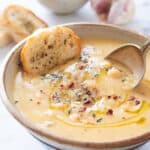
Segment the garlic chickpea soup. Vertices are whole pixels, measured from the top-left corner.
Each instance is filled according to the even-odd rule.
[[[14,84],[14,102],[16,106],[29,120],[47,130],[47,132],[66,138],[83,141],[99,142],[121,140],[140,135],[150,130],[150,120],[149,116],[150,112],[150,81],[148,81],[149,71],[147,71],[144,79],[138,87],[134,89],[129,89],[125,87],[132,86],[134,83],[133,77],[128,70],[120,70],[104,59],[105,56],[115,48],[119,46],[123,42],[110,39],[94,39],[89,38],[85,39],[82,39],[82,52],[80,58],[77,60],[70,61],[70,62],[54,69],[50,72],[46,74],[38,76],[32,76],[24,72],[20,69],[17,74]],[[149,67],[150,56],[148,54],[147,59],[147,67]]]

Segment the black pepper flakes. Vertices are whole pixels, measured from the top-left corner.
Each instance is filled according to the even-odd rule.
[[[100,118],[95,121],[98,123],[100,123],[103,119],[104,118]]]

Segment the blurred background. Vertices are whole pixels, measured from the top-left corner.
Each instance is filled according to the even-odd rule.
[[[2,17],[5,9],[8,5],[14,4],[18,4],[23,6],[27,8],[44,21],[50,26],[67,23],[74,22],[104,23],[113,24],[139,32],[147,36],[150,36],[150,0],[90,0],[33,0],[0,0],[0,12]],[[0,149],[5,150],[13,149],[14,150],[27,150],[25,149],[38,150],[53,149],[39,142],[26,132],[24,128],[11,117],[4,107],[0,101],[0,116],[1,120],[0,137]],[[1,17],[0,22],[0,64],[3,59],[13,45],[14,45],[21,39],[17,40],[13,39],[13,40],[7,41],[7,39],[10,36],[8,32],[4,32],[4,27],[6,27],[5,18]],[[150,145],[148,142],[147,144],[137,149],[140,150],[150,150]],[[9,26],[8,29],[12,29]],[[5,37],[6,41],[3,41]],[[16,32],[11,30],[11,32]]]
[[[107,8],[107,6],[104,6],[104,8],[99,7],[100,9],[101,10],[96,10],[92,9],[91,5],[92,1],[96,3],[98,2],[96,1],[112,1],[110,0],[75,0],[79,2],[75,2],[74,0],[34,0],[30,1],[26,0],[0,0],[0,14],[8,5],[13,4],[19,4],[27,8],[28,8],[35,13],[35,14],[46,22],[47,22],[49,26],[65,23],[72,22],[85,22],[96,23],[100,23],[102,22],[96,14],[95,11],[100,12],[102,12],[98,14],[102,14],[106,12],[105,7]],[[141,32],[147,35],[150,34],[150,27],[149,29],[150,19],[149,15],[150,11],[150,2],[149,0],[120,0],[123,1],[127,1],[128,4],[124,3],[118,6],[115,11],[116,13],[118,10],[118,15],[123,14],[121,20],[126,20],[127,16],[129,19],[132,12],[133,11],[135,11],[133,16],[128,20],[127,18],[127,22],[121,26],[133,29],[134,30]],[[119,11],[120,6],[122,7],[126,7],[126,6],[123,5],[128,5],[126,9],[130,11],[125,12],[124,10]],[[130,10],[128,7],[133,7],[134,10]],[[65,6],[60,7],[61,3],[65,5]],[[53,11],[55,11],[59,13],[57,14],[53,13]],[[70,10],[66,10],[69,6]],[[115,24],[116,22],[114,21],[111,23]],[[134,1],[134,4],[130,2]],[[75,10],[72,13],[71,10]],[[81,8],[80,7],[82,8],[78,10],[77,8]],[[121,1],[119,0],[114,0],[117,1]],[[126,14],[124,17],[124,13]]]

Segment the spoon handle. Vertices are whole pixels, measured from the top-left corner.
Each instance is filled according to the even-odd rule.
[[[142,51],[144,56],[146,56],[147,53],[149,49],[148,48],[150,45],[150,39],[148,40],[147,40],[141,48]]]

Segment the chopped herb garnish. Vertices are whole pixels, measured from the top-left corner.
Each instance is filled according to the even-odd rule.
[[[67,41],[67,40],[65,38],[64,43],[65,46]]]
[[[95,78],[99,76],[99,74],[95,74],[94,76]]]
[[[45,76],[41,76],[40,79],[43,80],[45,79]]]
[[[105,68],[106,73],[109,69],[110,68]]]
[[[20,101],[16,101],[14,103],[16,104]]]
[[[62,75],[60,74],[50,74],[48,75],[54,78],[57,78],[61,79],[62,77]]]
[[[72,111],[72,109],[71,107],[68,111],[69,116],[70,115]]]
[[[102,99],[102,96],[99,97],[95,99],[97,100],[97,101]]]
[[[104,118],[100,118],[95,121],[98,123],[100,123],[103,119]]]
[[[75,100],[77,101],[81,101],[81,98],[79,97]]]
[[[124,78],[120,81],[125,82],[127,80]]]
[[[76,101],[81,101],[81,95],[79,93],[75,93],[76,97],[77,97]]]
[[[52,74],[41,75],[41,80],[47,79],[51,79],[53,81],[58,80],[63,78],[63,76],[61,74],[57,73],[56,74],[52,73]]]
[[[95,112],[94,114],[93,112],[92,117],[95,118],[96,116]]]

